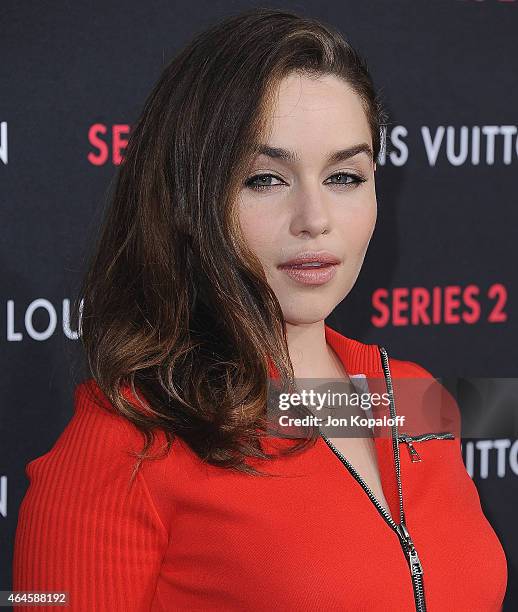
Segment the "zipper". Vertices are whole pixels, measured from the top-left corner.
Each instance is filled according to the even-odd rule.
[[[396,470],[398,490],[400,522],[396,523],[385,508],[378,500],[370,488],[354,467],[334,444],[321,431],[320,435],[331,449],[366,492],[382,517],[398,536],[403,550],[406,556],[410,571],[413,588],[416,612],[426,612],[426,605],[424,593],[423,574],[423,569],[416,549],[406,526],[404,510],[400,471],[399,448],[399,439],[397,427],[395,404],[387,351],[384,347],[378,345],[378,349],[381,355],[382,364],[386,385],[390,399],[390,415],[394,423],[392,427],[392,444]]]
[[[418,462],[423,461],[413,445],[413,441],[414,442],[426,441],[432,439],[454,439],[454,434],[450,432],[430,432],[430,433],[415,435],[417,436],[411,436],[407,434],[400,434],[398,437],[399,441],[406,443],[409,451],[410,457],[412,462]]]

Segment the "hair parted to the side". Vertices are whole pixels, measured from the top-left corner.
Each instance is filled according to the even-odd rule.
[[[257,8],[231,15],[197,36],[166,65],[130,135],[112,198],[73,308],[92,377],[117,411],[141,430],[145,443],[134,471],[148,455],[157,428],[166,434],[168,453],[177,435],[203,460],[215,466],[231,468],[253,475],[266,475],[246,463],[247,457],[271,459],[259,443],[264,431],[267,396],[268,360],[275,365],[281,384],[292,384],[293,376],[281,308],[267,281],[260,262],[247,247],[239,228],[236,200],[266,125],[266,113],[281,79],[293,71],[316,76],[328,73],[343,78],[361,98],[371,130],[375,161],[381,151],[385,114],[364,61],[334,28],[291,11]],[[122,396],[123,384],[144,397],[149,409],[145,413]],[[299,452],[316,441],[315,432],[282,452]]]

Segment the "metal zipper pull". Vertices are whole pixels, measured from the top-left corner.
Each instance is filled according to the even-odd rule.
[[[401,523],[398,527],[400,531],[402,536],[405,540],[407,544],[408,548],[407,553],[409,557],[412,575],[423,575],[423,569],[416,549],[409,533],[404,523]]]
[[[415,597],[416,609],[419,612],[426,612],[426,602],[424,593],[423,574],[423,569],[418,555],[413,542],[403,520],[397,527],[397,532],[403,544],[404,541],[404,549],[408,558],[409,566],[414,587],[414,593]]]
[[[418,462],[422,461],[421,457],[420,456],[412,443],[412,441],[410,437],[409,436],[401,435],[400,440],[406,443],[410,456],[412,462]]]
[[[422,459],[413,444],[413,442],[421,442],[434,439],[454,439],[455,435],[451,432],[429,432],[431,433],[420,434],[416,436],[411,436],[408,434],[403,433],[398,436],[398,440],[407,444],[407,446],[410,456],[412,462],[420,462]]]

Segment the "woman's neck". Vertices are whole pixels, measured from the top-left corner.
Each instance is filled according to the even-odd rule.
[[[324,321],[314,323],[293,325],[286,322],[286,331],[290,356],[296,378],[349,379],[341,360],[326,341]]]

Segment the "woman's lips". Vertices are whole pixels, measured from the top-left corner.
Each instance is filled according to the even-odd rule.
[[[329,282],[335,275],[338,264],[323,264],[318,267],[315,266],[311,267],[299,265],[289,265],[279,266],[279,269],[287,274],[292,279],[302,284],[309,285],[320,285]]]

